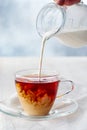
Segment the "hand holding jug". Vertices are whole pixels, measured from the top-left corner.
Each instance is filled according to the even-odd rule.
[[[76,48],[81,47],[87,45],[87,5],[85,5],[85,4],[81,2],[77,4],[73,4],[72,6],[61,6],[55,3],[50,3],[44,6],[40,11],[37,17],[36,23],[36,27],[39,34],[39,35],[43,37],[45,34],[46,33],[50,34],[49,36],[48,34],[48,39],[53,36],[58,38],[59,41],[67,46],[73,47]]]

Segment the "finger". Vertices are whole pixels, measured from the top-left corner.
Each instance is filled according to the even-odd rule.
[[[81,0],[65,0],[64,5],[71,5],[79,3]]]
[[[53,0],[59,5],[64,5],[65,0]]]
[[[72,5],[80,2],[82,0],[54,0],[56,3],[62,6],[63,5]]]

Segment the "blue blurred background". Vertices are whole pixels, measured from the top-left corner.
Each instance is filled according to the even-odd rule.
[[[38,34],[36,30],[36,18],[40,9],[46,4],[50,2],[52,2],[52,0],[13,0],[0,0],[0,56],[37,56],[37,58],[40,54],[41,42],[41,38]],[[53,38],[51,38],[46,44],[45,55],[48,56],[87,56],[87,48],[86,46],[78,49],[67,47],[60,43],[59,43],[57,39]],[[84,1],[87,5],[87,0],[85,0]]]

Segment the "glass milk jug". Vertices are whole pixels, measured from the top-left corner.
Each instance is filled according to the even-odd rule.
[[[43,37],[47,32],[49,34],[48,39],[53,36],[57,37],[61,42],[68,46],[73,47],[81,47],[85,45],[87,45],[87,5],[85,5],[82,3],[77,4],[70,6],[63,6],[63,7],[58,5],[54,3],[49,3],[41,9],[37,17],[36,23],[36,27],[39,34],[39,35]]]

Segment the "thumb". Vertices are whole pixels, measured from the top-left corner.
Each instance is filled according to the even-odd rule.
[[[59,5],[64,5],[65,1],[66,0],[53,0]]]

